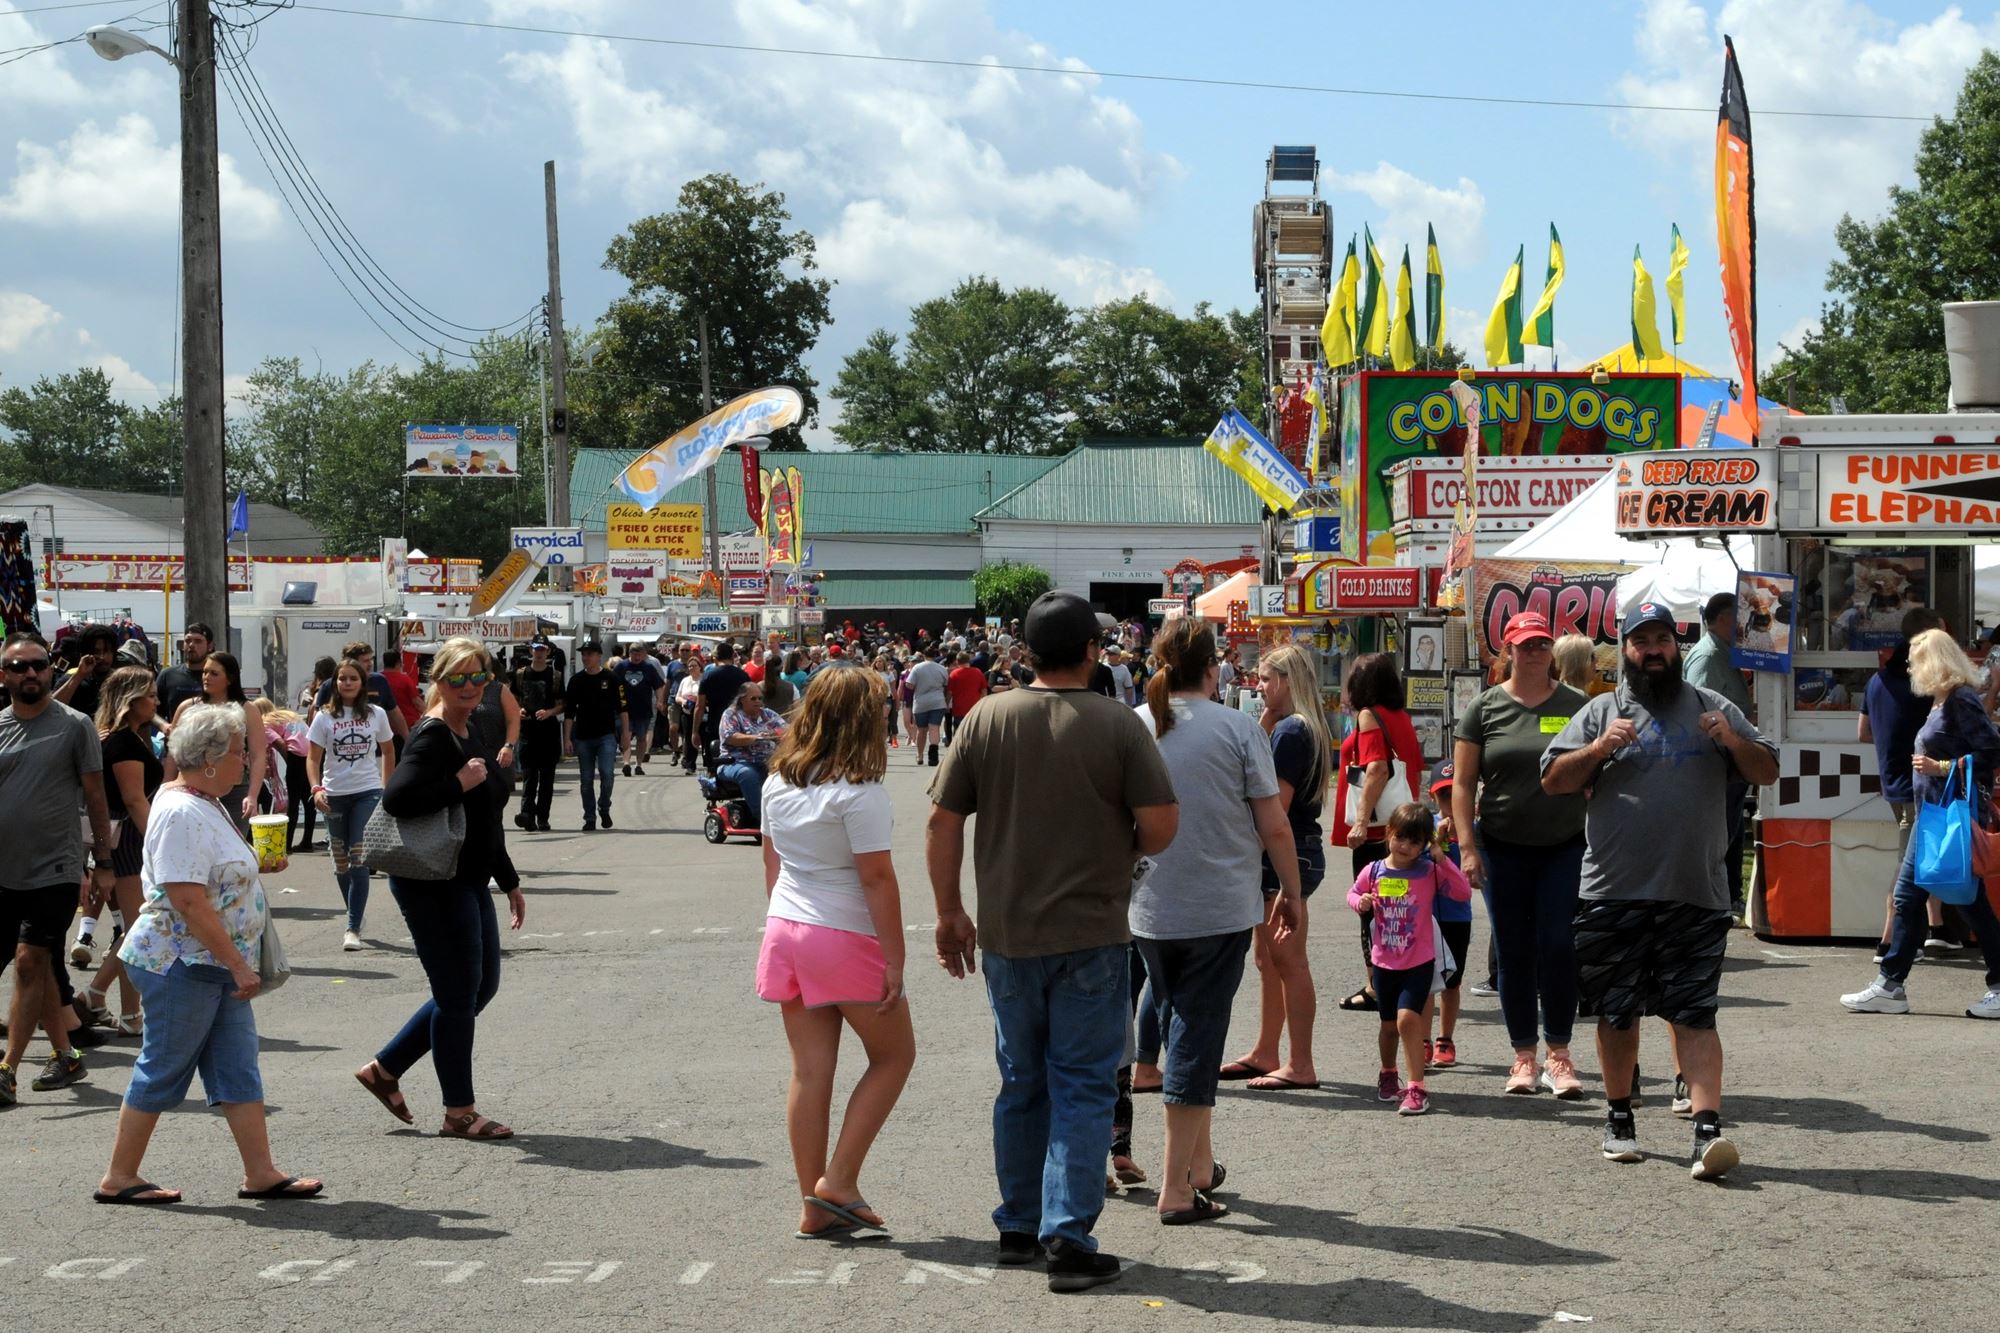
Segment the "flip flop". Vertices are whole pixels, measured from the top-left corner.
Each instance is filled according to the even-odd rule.
[[[1322,1086],[1318,1080],[1296,1081],[1273,1074],[1266,1074],[1246,1082],[1245,1087],[1254,1090],[1266,1091],[1273,1090],[1317,1090]]]
[[[1129,1090],[1132,1095],[1154,1095],[1163,1093],[1163,1084],[1143,1086],[1134,1084]]]
[[[1230,1211],[1227,1206],[1212,1200],[1205,1192],[1196,1190],[1193,1205],[1188,1208],[1161,1213],[1159,1217],[1162,1225],[1171,1226],[1187,1225],[1219,1219],[1228,1215]]]
[[[853,1228],[876,1231],[886,1237],[889,1233],[888,1228],[879,1222],[872,1222],[861,1216],[858,1210],[870,1207],[864,1199],[859,1199],[843,1204],[812,1196],[805,1196],[805,1202],[809,1205],[830,1213]]]
[[[1218,1078],[1225,1081],[1255,1079],[1269,1076],[1272,1072],[1238,1060],[1222,1066],[1218,1074]]]
[[[178,1191],[169,1197],[143,1198],[139,1195],[164,1192],[163,1188],[148,1182],[142,1181],[111,1194],[107,1194],[100,1190],[93,1192],[93,1198],[98,1204],[141,1206],[160,1206],[176,1204],[182,1201]]]
[[[241,1199],[308,1199],[319,1195],[324,1189],[324,1182],[316,1182],[308,1189],[295,1189],[291,1187],[301,1184],[299,1177],[289,1176],[261,1190],[238,1189],[237,1196]]]
[[[811,1232],[800,1230],[795,1232],[795,1239],[804,1240],[851,1240],[888,1239],[887,1231],[872,1230],[846,1223],[842,1223],[835,1226]]]

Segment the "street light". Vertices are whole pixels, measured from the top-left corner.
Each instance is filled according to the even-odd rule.
[[[86,30],[82,36],[94,52],[106,60],[113,61],[144,52],[151,52],[177,67],[178,63],[170,53],[126,30],[110,25],[97,25]]]

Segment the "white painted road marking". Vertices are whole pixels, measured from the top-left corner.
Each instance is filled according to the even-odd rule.
[[[557,1270],[549,1275],[521,1279],[524,1284],[565,1284],[580,1280],[586,1284],[598,1283],[605,1280],[622,1265],[622,1261],[610,1261],[599,1263],[589,1260],[570,1261],[544,1261],[543,1268]]]
[[[716,1266],[711,1262],[702,1261],[690,1264],[680,1275],[677,1280],[679,1285],[696,1285]]]
[[[989,1267],[961,1268],[932,1261],[916,1261],[911,1270],[902,1279],[903,1285],[924,1285],[930,1276],[934,1275],[967,1285],[981,1285],[990,1283],[997,1274],[997,1269]]]
[[[1242,1261],[1228,1262],[1208,1261],[1187,1266],[1183,1271],[1184,1277],[1198,1281],[1220,1281],[1231,1284],[1245,1283],[1258,1280],[1266,1276],[1266,1270],[1259,1265]]]
[[[104,1280],[115,1280],[142,1262],[143,1258],[116,1260],[108,1258],[78,1258],[52,1265],[45,1273],[46,1277],[59,1280],[82,1280],[92,1278]],[[91,1266],[104,1266],[94,1271],[90,1271]]]
[[[450,1270],[442,1277],[442,1284],[458,1284],[464,1282],[486,1265],[483,1261],[416,1260],[417,1266],[439,1268]]]

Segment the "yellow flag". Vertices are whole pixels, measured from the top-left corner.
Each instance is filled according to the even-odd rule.
[[[1366,327],[1360,330],[1361,349],[1369,355],[1383,357],[1389,354],[1389,303],[1384,298],[1386,265],[1368,230],[1364,225],[1367,284],[1363,315]]]
[[[1410,370],[1416,365],[1416,337],[1413,301],[1413,285],[1409,250],[1406,244],[1397,282],[1394,313],[1391,320],[1390,353],[1392,367],[1398,371]]]
[[[1517,256],[1506,271],[1486,328],[1485,349],[1489,366],[1493,368],[1520,364],[1522,360],[1520,297],[1523,251],[1517,249]]]
[[[1552,223],[1550,230],[1549,255],[1545,285],[1538,300],[1524,322],[1523,343],[1554,348],[1554,329],[1553,308],[1557,295],[1566,275],[1566,265],[1561,241]]]
[[[1684,341],[1685,293],[1684,274],[1690,254],[1675,223],[1672,228],[1668,273],[1664,283],[1670,310],[1671,340],[1676,347]]]
[[[1642,260],[1639,246],[1634,247],[1631,321],[1634,349],[1643,362],[1665,359],[1666,354],[1661,345],[1653,282]]]
[[[1321,328],[1322,359],[1328,366],[1344,366],[1359,359],[1355,342],[1355,327],[1359,277],[1359,269],[1355,240],[1351,238],[1342,266],[1336,279],[1327,314]]]

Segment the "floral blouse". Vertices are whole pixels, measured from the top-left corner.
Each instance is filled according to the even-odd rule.
[[[259,964],[262,936],[268,908],[255,854],[219,802],[181,787],[164,787],[154,800],[147,823],[141,881],[145,907],[127,931],[118,957],[128,966],[163,973],[175,962],[223,966],[189,930],[183,916],[172,907],[164,886],[174,883],[201,883],[207,885],[211,903],[244,962],[253,968]]]

